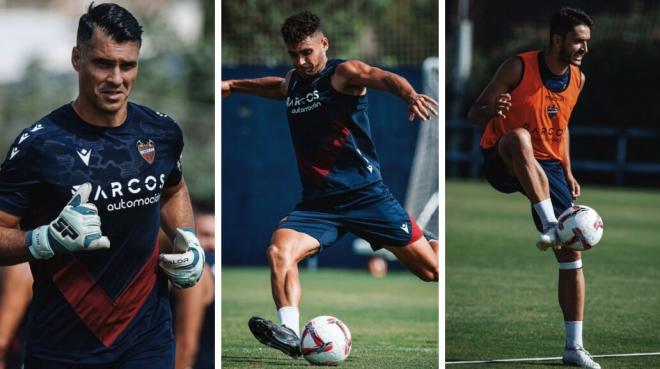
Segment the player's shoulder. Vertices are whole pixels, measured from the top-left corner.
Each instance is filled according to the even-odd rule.
[[[137,119],[141,122],[156,127],[161,130],[180,132],[181,130],[177,122],[172,117],[165,113],[158,111],[152,109],[143,105],[129,102],[129,108],[134,111],[134,119]]]
[[[70,104],[66,104],[51,112],[47,115],[41,118],[32,124],[24,128],[16,137],[13,144],[16,146],[20,146],[24,147],[29,146],[35,146],[35,143],[38,143],[55,136],[67,134],[68,131],[60,124],[66,120],[67,109],[70,109]]]
[[[56,137],[68,134],[68,131],[62,127],[61,123],[64,119],[67,104],[51,112],[30,125],[22,129],[15,138],[8,150],[3,167],[9,162],[22,163],[29,158],[36,158],[44,147],[44,142],[52,141]]]
[[[334,59],[329,61],[335,69],[335,74],[346,75],[358,74],[365,69],[371,67],[366,63],[357,59],[350,59],[346,60],[340,59]]]

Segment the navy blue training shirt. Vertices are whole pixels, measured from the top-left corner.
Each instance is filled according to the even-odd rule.
[[[121,126],[112,128],[97,127],[82,121],[69,104],[62,106],[23,131],[14,142],[0,170],[0,210],[21,218],[21,227],[26,230],[48,223],[58,215],[79,185],[89,181],[93,187],[89,201],[98,207],[103,234],[109,237],[112,246],[106,250],[82,251],[30,262],[34,278],[33,299],[28,315],[28,328],[26,336],[27,354],[41,359],[92,364],[114,362],[125,351],[143,340],[169,342],[173,339],[167,280],[158,270],[157,237],[160,225],[160,197],[164,188],[180,183],[182,176],[179,160],[183,147],[182,132],[176,123],[168,116],[129,102],[126,121]]]
[[[303,78],[296,72],[291,74],[287,92],[286,104],[288,121],[303,188],[303,200],[310,200],[329,195],[349,192],[382,181],[379,162],[371,136],[369,119],[367,115],[368,101],[366,96],[351,96],[336,91],[331,85],[330,80],[337,66],[344,60],[336,60],[329,60],[319,76],[311,78]]]

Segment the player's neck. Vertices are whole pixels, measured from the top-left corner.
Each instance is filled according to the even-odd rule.
[[[563,61],[561,59],[556,53],[544,52],[543,59],[550,72],[555,75],[559,76],[565,74],[570,64]]]
[[[116,112],[112,113],[108,112],[102,112],[82,100],[80,96],[71,103],[72,107],[76,113],[85,123],[99,127],[111,128],[120,126],[125,122],[127,115],[127,104],[126,104]]]

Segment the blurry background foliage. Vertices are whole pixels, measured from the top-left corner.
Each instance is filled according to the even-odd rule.
[[[193,42],[186,43],[180,40],[167,23],[156,14],[147,15],[135,14],[144,30],[142,53],[139,64],[139,77],[129,100],[169,115],[180,125],[184,133],[185,145],[183,155],[184,176],[193,200],[212,205],[214,200],[214,35],[214,0],[205,0],[201,2],[204,13],[201,37]],[[29,62],[24,78],[20,81],[0,86],[0,129],[3,133],[0,138],[0,148],[3,157],[20,131],[58,107],[74,99],[77,95],[77,75],[73,73],[55,74],[47,71],[37,59]],[[77,29],[72,29],[74,36]]]
[[[280,27],[287,17],[305,10],[310,10],[322,19],[321,27],[330,42],[329,57],[334,58],[356,58],[375,65],[392,68],[407,65],[421,65],[424,59],[431,55],[438,55],[438,0],[337,0],[315,1],[296,0],[280,1],[274,7],[271,0],[247,0],[243,1],[229,0],[222,2],[222,63],[224,67],[257,65],[264,66],[291,65],[280,34]]]

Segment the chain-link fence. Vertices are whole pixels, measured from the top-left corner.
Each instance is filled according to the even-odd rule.
[[[293,0],[275,2],[268,0],[224,0],[222,4],[222,65],[227,66],[265,65],[270,66],[290,64],[280,33],[280,27],[287,17],[305,10],[309,10],[321,17],[321,26],[330,43],[329,56],[341,58],[357,58],[376,65],[391,67],[407,65],[421,65],[426,57],[438,55],[438,0],[331,0],[320,2]]]

